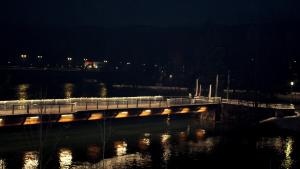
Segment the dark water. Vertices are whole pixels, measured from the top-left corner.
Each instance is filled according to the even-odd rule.
[[[0,168],[25,168],[29,169],[40,168],[58,168],[62,169],[71,168],[97,168],[120,169],[143,168],[224,168],[258,168],[273,169],[277,168],[290,169],[295,169],[300,167],[300,138],[292,135],[284,135],[286,136],[264,134],[260,133],[256,134],[245,132],[236,133],[222,131],[222,126],[211,123],[203,123],[194,118],[175,119],[171,118],[161,118],[159,119],[144,120],[112,121],[108,120],[105,124],[101,122],[90,123],[86,124],[67,125],[58,127],[50,126],[44,127],[42,131],[38,128],[26,128],[19,131],[14,130],[6,133],[1,132],[0,157]],[[39,137],[41,132],[43,137]]]
[[[4,84],[0,84],[0,100],[15,100],[13,99],[21,100],[25,99],[58,98],[83,97],[121,97],[154,95],[175,96],[187,96],[189,92],[185,89],[180,89],[164,87],[143,86],[139,86],[129,85],[125,86],[109,84],[92,82],[63,83],[51,83],[53,82],[45,83],[41,82],[39,83],[26,83],[10,84],[8,85]]]

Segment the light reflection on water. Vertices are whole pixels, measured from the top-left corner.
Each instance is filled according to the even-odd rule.
[[[140,153],[136,153],[132,154],[128,154],[121,156],[117,156],[110,158],[105,159],[93,164],[94,163],[84,162],[80,164],[73,165],[72,168],[77,169],[120,169],[124,169],[129,168],[134,165],[137,168],[146,166],[150,164],[151,162],[151,156],[148,155],[144,155]]]
[[[101,83],[99,87],[99,96],[102,97],[107,97],[107,88],[105,84],[103,83]]]
[[[0,169],[6,169],[6,163],[4,159],[0,159]]]
[[[145,136],[144,137],[139,139],[138,144],[139,149],[142,151],[146,151],[149,147],[151,142],[149,137]]]
[[[293,164],[293,160],[291,156],[291,155],[293,151],[293,142],[294,142],[292,138],[291,137],[287,137],[285,142],[284,149],[285,158],[284,159],[282,162],[282,164],[283,168],[288,169],[290,169],[291,168]]]
[[[188,93],[178,89],[169,90],[163,89],[158,89],[153,92],[153,90],[148,88],[136,88],[129,90],[126,88],[114,88],[110,85],[103,83],[93,83],[81,82],[55,83],[46,83],[40,82],[42,83],[22,83],[9,86],[5,91],[0,93],[0,100],[17,100],[34,99],[47,98],[51,99],[56,98],[84,97],[126,97],[144,95],[155,95],[180,96],[178,95],[186,96]]]
[[[117,156],[121,156],[126,154],[127,152],[127,143],[124,141],[116,141],[114,144],[115,151]]]
[[[28,99],[28,90],[30,86],[29,84],[19,84],[17,87],[17,94],[18,100],[24,100]]]
[[[70,83],[66,83],[64,86],[64,96],[65,98],[69,98],[73,97],[74,84]]]
[[[43,168],[58,168],[62,169],[75,168],[95,168],[118,169],[141,168],[184,168],[184,162],[191,163],[200,164],[207,168],[224,168],[221,164],[225,161],[232,160],[232,163],[227,164],[229,168],[233,165],[237,165],[231,168],[249,168],[246,164],[239,166],[235,161],[245,160],[247,163],[252,164],[259,163],[252,168],[257,168],[262,160],[266,163],[264,168],[274,168],[292,169],[296,168],[297,162],[295,152],[296,142],[294,137],[283,137],[279,136],[275,137],[258,137],[252,140],[251,136],[246,139],[238,137],[232,137],[216,134],[212,134],[212,130],[205,130],[201,128],[190,127],[184,126],[179,129],[173,130],[169,130],[173,125],[171,121],[171,125],[158,132],[152,132],[147,129],[141,131],[136,134],[123,136],[124,135],[113,137],[108,139],[105,147],[105,151],[103,154],[103,149],[102,140],[96,140],[85,143],[81,143],[84,139],[74,145],[72,144],[58,146],[49,154],[56,154],[56,157],[39,157],[39,152],[33,150],[22,153],[22,157],[20,163],[21,167],[17,168],[31,169],[38,168],[40,164],[46,165],[51,164],[50,166],[43,166]],[[0,168],[7,168],[13,166],[10,160],[5,157],[0,156]],[[46,160],[40,163],[40,159]],[[215,164],[210,163],[215,160]],[[250,154],[254,152],[258,154]],[[51,163],[47,163],[50,159]]]
[[[270,150],[274,150],[277,154],[281,156],[281,167],[285,169],[289,169],[293,168],[294,162],[294,160],[292,156],[294,144],[294,138],[292,137],[286,137],[286,138],[277,136],[279,137],[262,137],[257,143],[257,148],[263,150],[267,149]]]
[[[64,148],[62,149],[60,149],[58,153],[59,159],[60,169],[66,169],[70,168],[70,167],[72,164],[72,159],[73,159],[72,155],[72,151],[70,149]]]
[[[35,151],[28,151],[30,152],[25,152],[23,158],[23,160],[24,164],[22,168],[25,169],[37,169],[39,165],[39,153]]]
[[[162,157],[164,162],[166,162],[170,159],[171,155],[171,147],[170,143],[171,135],[167,133],[166,134],[162,134],[161,137],[161,142],[163,150],[163,152]]]

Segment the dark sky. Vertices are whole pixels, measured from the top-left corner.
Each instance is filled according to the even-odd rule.
[[[0,6],[0,17],[2,25],[8,25],[44,26],[61,27],[88,26],[107,27],[138,25],[147,25],[164,27],[177,26],[189,26],[200,25],[208,21],[221,24],[234,24],[279,21],[286,20],[295,20],[299,19],[299,10],[296,10],[300,5],[298,0],[183,0],[179,1],[171,0],[91,0],[62,0],[58,1],[40,0],[7,0]]]
[[[33,61],[39,55],[43,55],[47,63],[56,64],[64,63],[67,57],[73,57],[80,65],[85,57],[97,60],[107,58],[117,62],[131,58],[137,62],[160,63],[171,66],[173,71],[185,65],[191,75],[210,74],[214,76],[218,72],[226,72],[228,68],[245,79],[246,84],[250,79],[245,75],[253,64],[251,60],[255,59],[255,65],[263,80],[266,74],[271,78],[267,81],[271,84],[279,83],[277,77],[281,76],[282,85],[286,85],[287,80],[298,78],[292,77],[289,68],[290,62],[300,57],[300,50],[298,46],[300,37],[300,0],[164,0],[21,0],[7,0],[0,5],[0,46],[1,56],[0,64],[7,64],[9,60],[17,62],[21,53],[27,53]]]

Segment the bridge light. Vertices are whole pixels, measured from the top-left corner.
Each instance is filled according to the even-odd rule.
[[[98,120],[103,118],[103,114],[101,113],[92,113],[88,120]]]
[[[27,117],[24,123],[24,125],[28,125],[39,124],[41,122],[39,118],[39,116],[33,116],[31,117]]]
[[[171,114],[172,110],[171,112],[171,109],[164,109],[164,111],[160,114],[164,115],[168,115]]]
[[[65,122],[69,122],[74,121],[74,115],[72,114],[65,114],[61,115],[61,116],[58,122],[63,122],[61,123]]]
[[[190,108],[183,108],[180,113],[186,113],[190,112]]]
[[[151,109],[147,110],[142,111],[142,113],[138,115],[141,116],[147,116],[151,115],[151,110],[149,110]]]
[[[196,111],[201,113],[203,112],[206,112],[207,111],[207,107],[201,107]]]
[[[128,117],[128,111],[122,111],[124,112],[120,112],[117,114],[118,115],[114,117],[116,118],[123,118]]]

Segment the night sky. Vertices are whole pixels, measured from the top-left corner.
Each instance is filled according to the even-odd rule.
[[[83,57],[96,60],[107,59],[113,62],[126,61],[131,61],[138,64],[146,63],[167,65],[170,72],[175,72],[184,68],[191,80],[198,77],[205,79],[207,76],[214,77],[217,73],[224,74],[229,70],[236,76],[241,86],[249,86],[249,79],[267,82],[260,85],[267,89],[271,84],[275,89],[288,87],[288,80],[298,80],[299,65],[290,65],[299,60],[300,52],[299,48],[300,12],[299,8],[300,2],[296,0],[230,0],[182,1],[166,0],[162,1],[144,0],[116,0],[107,1],[93,0],[51,1],[17,1],[9,0],[2,3],[0,7],[0,20],[1,24],[0,33],[1,64],[4,65],[17,60],[21,53],[27,53],[31,59],[39,55],[43,55],[49,64],[53,65],[63,63],[68,56],[74,58],[74,63],[82,63]],[[248,72],[256,72],[254,75]]]
[[[288,20],[299,20],[299,1],[295,0],[229,0],[225,1],[221,0],[211,0],[199,1],[195,0],[187,1],[182,1],[166,0],[162,1],[144,0],[113,0],[109,1],[93,0],[85,1],[81,0],[63,1],[30,1],[12,1],[2,2],[1,8],[1,19],[2,25],[25,25],[29,27],[41,26],[54,27],[79,27],[83,26],[100,27],[111,27],[139,25],[148,25],[160,27],[185,26],[198,26],[208,21],[220,24],[238,24],[281,21]]]

